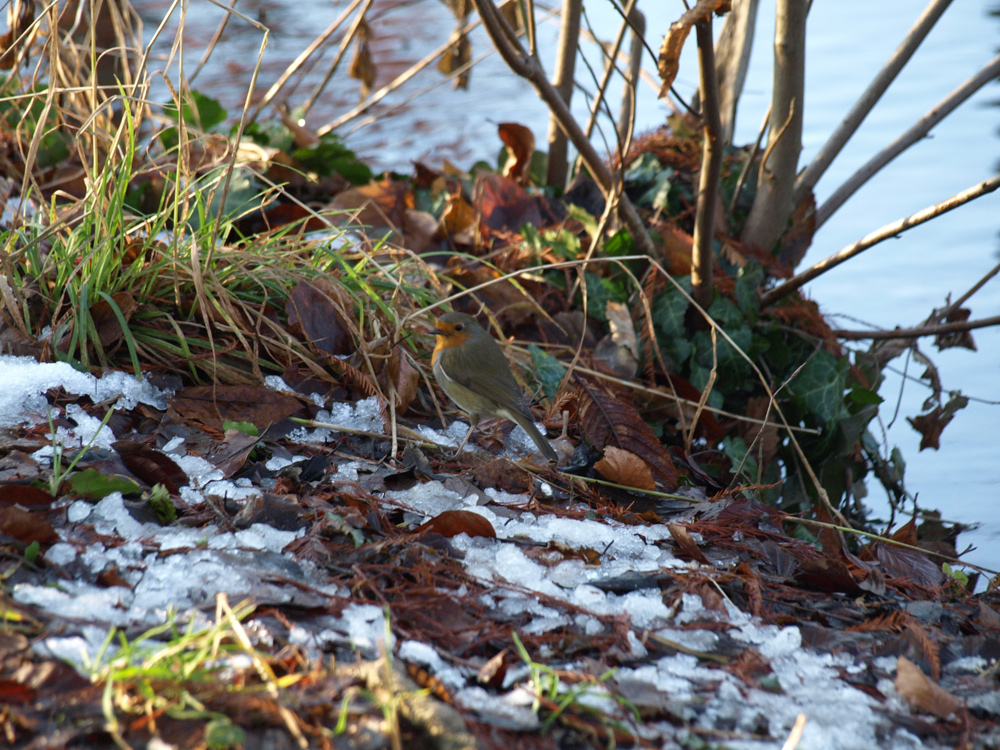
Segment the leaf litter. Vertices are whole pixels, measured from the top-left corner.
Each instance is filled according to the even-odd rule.
[[[10,630],[4,642],[6,732],[24,745],[59,730],[65,747],[90,737],[94,748],[112,742],[96,712],[67,726],[47,706],[86,698],[90,684],[59,665],[64,660],[85,675],[106,675],[112,665],[152,658],[163,642],[140,636],[171,621],[176,632],[202,632],[219,626],[219,602],[253,601],[239,625],[282,687],[271,699],[250,689],[268,682],[229,650],[204,668],[259,696],[251,709],[220,682],[183,683],[207,710],[231,714],[244,730],[280,725],[288,747],[296,735],[319,747],[343,700],[358,731],[387,732],[380,718],[387,702],[422,700],[446,713],[400,707],[405,736],[418,746],[495,746],[530,735],[542,747],[571,734],[589,742],[658,747],[700,740],[729,747],[778,748],[799,714],[807,715],[803,743],[822,748],[986,746],[996,695],[990,671],[1000,634],[994,595],[963,596],[919,553],[876,542],[856,557],[824,540],[822,550],[786,534],[781,511],[738,497],[699,500],[672,514],[644,513],[506,451],[484,477],[521,473],[513,493],[476,481],[484,462],[471,451],[449,463],[431,461],[435,477],[378,462],[389,442],[294,425],[281,436],[250,438],[238,456],[194,438],[207,421],[183,419],[142,452],[147,460],[179,482],[177,522],[162,526],[137,494],[57,500],[35,488],[8,483],[0,494],[8,556],[42,543],[34,562],[9,566],[3,607]],[[87,442],[90,455],[107,453],[115,438],[86,409],[114,390],[116,420],[164,419],[180,398],[118,374],[99,379],[65,368],[3,356],[0,368],[11,376],[2,418],[10,438],[18,425],[33,424],[56,384],[61,398],[51,409],[59,437],[29,427],[0,464],[7,483],[36,463],[39,476],[55,441],[67,457]],[[213,732],[202,722],[172,718],[135,724],[121,734],[131,744],[157,734],[172,743]],[[368,398],[322,418],[365,433],[383,431],[376,398]],[[242,410],[271,409],[282,393],[265,388],[240,394]],[[121,466],[119,472],[148,490],[155,476]],[[511,644],[514,634],[529,656],[523,660]],[[30,511],[34,523],[26,528],[15,519]],[[460,744],[434,744],[442,731]],[[121,691],[138,676],[116,678]]]

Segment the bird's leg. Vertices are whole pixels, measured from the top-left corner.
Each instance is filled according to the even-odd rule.
[[[465,437],[460,444],[453,456],[453,458],[457,458],[461,453],[476,427],[479,421],[479,417],[475,415],[470,415],[470,427]]]

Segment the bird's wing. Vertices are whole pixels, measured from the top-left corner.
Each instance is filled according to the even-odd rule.
[[[511,373],[507,362],[499,348],[488,350],[486,356],[471,357],[466,347],[453,347],[443,351],[440,356],[441,365],[448,377],[473,392],[490,400],[507,409],[528,415],[521,388]],[[468,373],[473,371],[478,373],[475,379],[468,377],[457,377],[455,373],[460,372]]]

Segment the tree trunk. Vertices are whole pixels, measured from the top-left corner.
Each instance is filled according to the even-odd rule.
[[[756,197],[741,236],[743,240],[770,251],[785,230],[793,209],[792,198],[801,148],[804,98],[805,34],[808,0],[778,0],[775,31],[773,89],[768,145],[762,161]]]

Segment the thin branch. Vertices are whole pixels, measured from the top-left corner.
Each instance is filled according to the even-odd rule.
[[[272,85],[257,104],[250,119],[254,122],[261,112],[277,95],[286,83],[294,74],[337,30],[363,0],[353,0],[349,7],[298,55]],[[337,57],[337,63],[341,58],[348,42],[353,35],[353,31],[347,34]],[[354,25],[354,30],[367,11],[367,6],[356,18]]]
[[[506,20],[501,16],[491,0],[474,0],[484,26],[501,56],[513,72],[529,81],[557,119],[582,157],[587,168],[610,202],[615,196],[615,182],[610,169],[587,138],[559,94],[546,78],[538,62],[524,51]],[[627,227],[640,253],[655,258],[656,250],[641,219],[627,196],[622,194],[617,197],[619,215]]]
[[[947,323],[921,326],[907,329],[877,330],[868,331],[858,330],[834,330],[831,332],[839,338],[850,340],[861,340],[865,339],[878,340],[884,340],[917,338],[959,332],[1000,325],[1000,315],[969,321],[958,321]]]
[[[454,38],[452,37],[385,86],[375,92],[364,101],[360,103],[347,112],[339,116],[334,120],[322,126],[316,130],[316,134],[321,137],[329,132],[333,131],[364,113],[388,95],[410,80],[421,71],[437,61],[453,44]],[[465,25],[461,33],[468,34],[479,25],[481,21],[476,21]]]
[[[933,206],[924,209],[908,217],[884,226],[815,265],[761,296],[761,307],[767,307],[782,299],[816,277],[884,240],[895,236],[975,199],[995,191],[1000,185],[1000,176],[995,176]]]
[[[699,87],[703,112],[703,152],[699,178],[699,184],[693,242],[692,275],[692,295],[702,308],[708,309],[712,303],[713,247],[715,220],[715,208],[718,198],[723,150],[720,114],[711,15],[696,24],[696,32],[699,66]]]
[[[889,86],[909,60],[918,47],[953,0],[932,0],[880,71],[809,165],[805,168],[796,181],[792,204],[797,206],[809,191],[813,189],[833,161]]]
[[[563,0],[559,40],[552,84],[566,104],[570,105],[573,91],[576,59],[577,55],[582,5],[581,0]],[[566,135],[553,112],[550,116],[548,131],[549,150],[546,181],[549,186],[562,190],[566,187],[568,143]]]
[[[825,203],[817,209],[816,226],[817,230],[843,203],[884,166],[909,147],[924,137],[938,123],[983,86],[992,81],[1000,74],[1000,54],[976,74],[935,106],[913,126],[862,167],[827,199]]]

